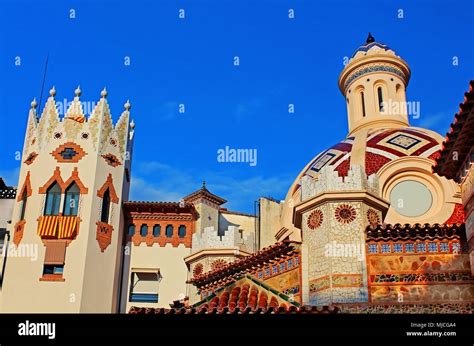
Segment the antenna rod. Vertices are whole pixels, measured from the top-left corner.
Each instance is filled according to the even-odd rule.
[[[46,59],[44,72],[42,84],[40,98],[39,102],[38,111],[41,112],[42,99],[43,95],[44,87],[46,76],[48,64],[49,58],[49,51],[46,58]]]

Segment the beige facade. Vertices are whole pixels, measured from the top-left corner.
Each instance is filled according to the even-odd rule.
[[[139,302],[140,306],[151,307],[167,307],[175,300],[183,299],[187,294],[187,286],[186,282],[188,274],[188,269],[183,259],[189,255],[190,249],[181,244],[176,247],[168,244],[163,247],[156,244],[150,247],[143,243],[138,246],[129,245],[131,249],[130,256],[130,265],[126,274],[130,283],[130,278],[133,272],[144,272],[144,269],[150,271],[155,270],[159,272],[160,278],[156,285],[154,292],[158,292],[158,303],[153,303]],[[124,312],[128,312],[131,306],[137,305],[137,302],[131,302],[127,299]],[[123,288],[127,290],[126,298],[130,297],[133,284],[130,284]]]
[[[23,219],[21,215],[22,201],[16,202],[12,218],[12,236],[17,247],[30,248],[37,256],[9,257],[5,276],[9,278],[2,288],[2,312],[112,312],[116,310],[119,258],[122,236],[121,221],[122,215],[121,202],[128,197],[128,182],[125,171],[130,169],[130,153],[133,130],[129,131],[129,103],[115,126],[112,123],[105,90],[91,117],[86,122],[79,99],[80,89],[76,90],[76,96],[63,119],[58,115],[54,99],[55,91],[53,87],[40,119],[36,119],[36,103],[32,102],[26,135],[18,186],[28,188],[29,194]],[[98,195],[100,190],[109,180],[114,196],[108,210],[109,244],[102,244],[98,241],[100,230],[97,223],[100,219],[102,200]],[[68,207],[66,200],[67,189],[75,183],[80,189],[79,200],[73,200],[75,215],[69,216],[75,223],[75,228],[69,236],[62,234],[59,228]],[[65,256],[53,266],[55,271],[46,275],[46,249],[50,241],[66,242]],[[61,191],[58,201],[52,202],[58,209],[52,211],[49,225],[40,221],[45,218],[49,189],[56,184]],[[41,225],[50,227],[48,235],[40,235]],[[110,154],[116,161],[112,162],[105,159]]]
[[[276,239],[277,232],[281,231],[281,218],[283,203],[273,200],[266,198],[259,198],[259,223],[258,230],[259,238],[258,243],[260,249],[270,246],[274,244],[277,238]]]
[[[129,312],[138,306],[148,308],[166,308],[183,302],[211,307],[219,302],[223,308],[232,298],[233,310],[239,299],[243,310],[247,303],[264,307],[366,303],[372,298],[392,303],[396,294],[408,301],[418,301],[423,297],[433,302],[470,300],[474,292],[466,272],[466,254],[458,255],[463,240],[460,236],[466,211],[466,231],[472,247],[473,232],[472,193],[473,170],[471,166],[461,185],[431,172],[444,138],[432,131],[410,126],[406,92],[411,73],[407,63],[388,47],[377,42],[369,35],[366,44],[358,48],[339,76],[339,86],[347,104],[348,132],[344,139],[313,158],[296,177],[283,202],[260,197],[256,215],[226,210],[225,199],[210,192],[205,186],[176,202],[128,202],[134,125],[130,120],[129,103],[115,125],[112,121],[105,91],[89,119],[83,115],[78,88],[74,100],[63,118],[57,113],[54,87],[38,121],[34,101],[29,114],[16,200],[11,213],[11,240],[17,249],[23,249],[22,255],[9,257],[0,298],[0,311],[5,312]],[[436,283],[436,289],[415,293],[419,285],[414,282],[408,294],[386,280],[394,269],[398,279],[414,273]],[[456,283],[439,284],[450,272],[450,264],[456,265]],[[404,257],[410,260],[412,272],[407,273]],[[429,274],[418,270],[430,266]],[[391,255],[400,262],[394,267]],[[434,232],[437,242],[427,236]],[[401,224],[413,225],[408,231]]]
[[[133,306],[137,305],[155,308],[167,308],[175,301],[188,297],[190,304],[200,300],[200,294],[194,286],[186,283],[196,275],[203,274],[257,251],[255,230],[256,218],[252,215],[230,211],[220,206],[227,201],[209,192],[204,184],[201,189],[183,198],[181,202],[129,202],[125,204],[127,224],[125,228],[132,224],[135,228],[134,235],[130,234],[130,241],[125,248],[131,250],[125,256],[127,262],[123,276],[123,289],[121,311],[126,313]],[[173,225],[174,230],[181,225],[187,225],[187,233],[183,238],[165,235],[167,225]],[[161,234],[152,234],[155,225],[161,225]],[[141,235],[143,223],[148,226],[148,235]],[[156,273],[155,278],[150,273]]]

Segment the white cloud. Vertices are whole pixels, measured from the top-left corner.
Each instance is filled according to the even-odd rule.
[[[130,200],[139,200],[178,201],[183,197],[197,190],[201,187],[202,183],[197,177],[189,172],[178,170],[168,165],[154,161],[149,162],[138,162],[132,170],[132,183]],[[203,172],[198,176],[205,176],[207,187],[211,192],[229,201],[224,206],[230,209],[245,212],[253,212],[254,201],[263,196],[279,199],[283,199],[294,177],[288,177],[278,176],[269,178],[257,176],[241,179],[218,172],[209,171],[211,172]]]

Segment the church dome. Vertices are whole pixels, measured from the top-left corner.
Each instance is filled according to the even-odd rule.
[[[306,175],[311,177],[316,178],[318,172],[325,166],[331,166],[342,177],[346,176],[351,163],[363,166],[368,176],[377,172],[386,164],[399,158],[409,156],[418,157],[422,157],[434,160],[440,147],[443,138],[439,135],[432,131],[424,129],[411,127],[403,128],[383,128],[374,129],[364,132],[359,132],[334,145],[316,156],[310,163],[308,168],[304,170],[302,176]]]
[[[453,182],[432,173],[432,167],[438,154],[443,137],[434,131],[410,126],[406,95],[406,89],[410,76],[410,70],[408,64],[386,45],[378,42],[369,34],[366,43],[357,49],[341,73],[339,79],[339,87],[346,100],[349,131],[346,138],[315,156],[298,175],[288,191],[283,207],[281,222],[282,230],[279,234],[283,237],[292,234],[291,239],[296,241],[302,235],[294,225],[294,207],[303,202],[302,191],[302,178],[307,177],[317,182],[320,172],[323,168],[333,170],[344,181],[353,166],[361,167],[367,176],[377,175],[380,197],[390,203],[390,207],[382,222],[389,223],[413,224],[456,223],[461,221],[462,208],[459,197],[459,186]]]
[[[434,163],[443,140],[442,136],[430,130],[414,127],[404,127],[402,128],[378,128],[357,132],[318,154],[309,162],[295,179],[288,192],[285,200],[281,223],[284,228],[294,230],[293,221],[293,207],[302,201],[301,179],[306,176],[314,180],[318,180],[319,173],[323,168],[328,167],[337,173],[339,177],[343,180],[347,177],[351,166],[357,165],[361,166],[367,176],[378,175],[381,197],[392,203],[384,222],[389,223],[413,224],[418,223],[458,223],[461,210],[457,196],[458,188],[456,184],[432,173],[431,168]],[[397,208],[397,202],[400,198],[404,200],[404,208]]]
[[[444,137],[430,130],[412,127],[396,128],[373,129],[366,132],[359,132],[346,138],[315,156],[305,167],[296,178],[287,196],[295,201],[300,199],[301,177],[308,176],[316,181],[321,168],[330,167],[342,178],[347,176],[351,165],[357,164],[363,167],[367,176],[379,173],[383,167],[393,161],[404,158],[404,162],[410,159],[422,158],[434,163]]]

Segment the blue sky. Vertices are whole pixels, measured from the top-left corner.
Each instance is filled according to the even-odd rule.
[[[474,74],[474,34],[471,27],[474,20],[474,1],[333,1],[223,0],[179,1],[48,1],[0,0],[0,116],[2,132],[0,139],[0,174],[10,185],[17,185],[19,162],[15,160],[15,152],[21,151],[29,106],[34,96],[39,100],[45,59],[49,52],[49,64],[44,94],[54,85],[57,91],[56,100],[71,99],[79,83],[82,90],[81,101],[98,101],[102,88],[106,85],[114,122],[118,117],[127,98],[132,104],[132,115],[136,124],[131,200],[176,200],[200,187],[203,178],[211,191],[229,200],[228,208],[249,212],[253,211],[253,201],[262,195],[283,199],[294,178],[315,155],[345,137],[347,133],[346,106],[337,86],[338,76],[343,67],[343,58],[352,54],[371,32],[377,40],[390,46],[410,64],[412,76],[407,93],[408,100],[421,102],[421,117],[410,124],[435,130],[444,135]],[[247,163],[221,163],[217,161],[217,150],[227,147],[257,149],[257,165],[252,167]],[[295,114],[288,113],[288,103],[295,104]],[[295,10],[295,19],[288,19],[289,8]],[[185,9],[185,20],[178,17],[179,9]],[[453,56],[459,57],[459,66],[452,66]],[[240,57],[240,66],[234,66],[234,56]],[[179,113],[178,105],[185,104],[185,113]],[[21,57],[21,66],[15,66],[15,57]],[[403,9],[404,19],[398,18],[398,9]],[[125,57],[130,57],[130,66],[124,65]],[[75,10],[75,19],[70,19],[71,9]]]

